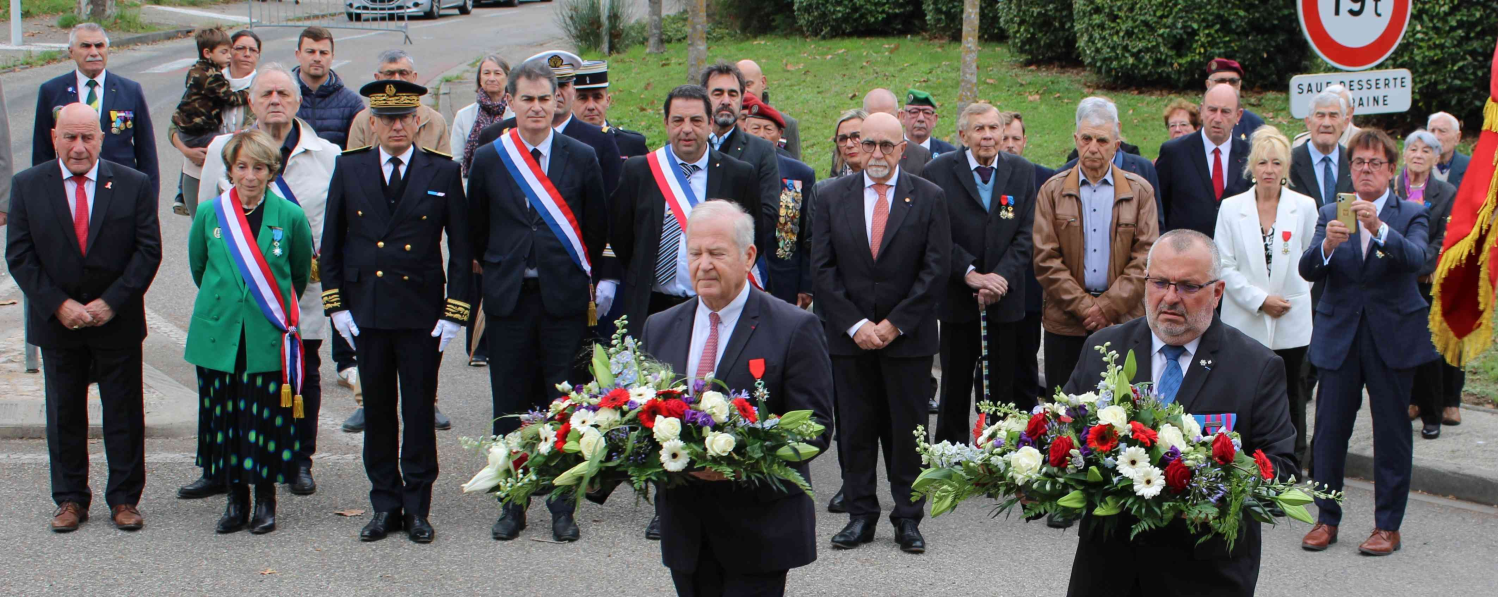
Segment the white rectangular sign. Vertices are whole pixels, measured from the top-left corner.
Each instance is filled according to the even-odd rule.
[[[1310,114],[1310,101],[1318,93],[1333,84],[1341,84],[1350,92],[1356,115],[1405,112],[1411,108],[1412,74],[1406,68],[1368,71],[1328,73],[1296,76],[1291,79],[1289,93],[1290,111],[1293,118],[1304,118]]]

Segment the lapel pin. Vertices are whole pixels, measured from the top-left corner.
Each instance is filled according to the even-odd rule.
[[[1378,258],[1384,258],[1385,256],[1384,252],[1380,250],[1376,250],[1374,255]]]
[[[106,181],[105,187],[103,187],[107,190],[112,188],[112,181]]]
[[[911,199],[908,197],[903,200],[908,204],[911,203]]]

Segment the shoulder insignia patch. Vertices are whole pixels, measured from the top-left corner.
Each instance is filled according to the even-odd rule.
[[[368,145],[360,147],[344,149],[343,154],[350,154],[362,152],[367,151],[373,148],[373,145]]]
[[[421,150],[426,153],[445,157],[451,159],[452,155],[448,153],[441,152],[434,149],[429,148],[425,147],[421,147]]]

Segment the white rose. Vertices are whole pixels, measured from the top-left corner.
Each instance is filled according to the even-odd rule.
[[[607,447],[602,434],[596,429],[592,427],[583,428],[579,442],[580,451],[586,460],[593,460],[604,456]]]
[[[1024,483],[1036,477],[1044,460],[1042,453],[1030,446],[1026,446],[1010,454],[1009,459],[1011,478],[1018,483]]]
[[[1022,432],[1026,430],[1028,422],[1028,417],[1012,416],[1004,420],[1003,424],[1003,429],[1006,434],[1011,431],[1016,432]]]
[[[1129,429],[1127,413],[1123,407],[1115,405],[1111,405],[1100,410],[1097,415],[1100,422],[1106,424],[1112,425],[1118,433],[1123,434]]]
[[[680,420],[676,418],[657,415],[654,422],[653,433],[656,440],[663,444],[669,441],[678,439],[682,428]]]
[[[1195,417],[1189,414],[1184,414],[1182,417],[1182,424],[1183,422],[1182,432],[1185,438],[1196,442],[1201,436],[1201,428]]]
[[[649,387],[634,387],[629,390],[630,398],[634,401],[641,405],[655,397],[656,393],[654,389]]]
[[[1074,401],[1078,404],[1087,405],[1091,405],[1095,404],[1099,397],[1095,392],[1087,392],[1087,393],[1074,396]]]
[[[621,420],[621,416],[616,408],[600,408],[594,415],[592,423],[601,431],[607,431],[618,426]]]
[[[703,394],[699,406],[699,410],[708,414],[712,417],[715,422],[720,424],[724,422],[728,419],[730,413],[729,404],[723,394],[715,391],[708,391]]]
[[[1167,447],[1174,447],[1182,451],[1186,450],[1188,445],[1181,430],[1173,425],[1166,423],[1160,428],[1158,434],[1158,439],[1160,443]]]
[[[717,457],[725,456],[732,452],[736,445],[736,441],[733,435],[726,433],[713,433],[706,439],[705,444],[707,450],[710,455]]]
[[[588,428],[594,426],[595,417],[595,413],[585,408],[578,408],[572,415],[570,419],[570,423],[574,429]]]

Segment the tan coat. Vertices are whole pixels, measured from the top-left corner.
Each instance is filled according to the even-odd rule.
[[[418,110],[418,126],[414,141],[417,146],[451,156],[448,125],[444,117],[438,112],[426,105],[421,105]],[[358,113],[352,121],[348,136],[347,147],[351,149],[373,145],[378,142],[372,129],[370,112],[367,108]]]
[[[1079,190],[1080,166],[1053,176],[1038,190],[1034,224],[1034,267],[1037,278],[1044,291],[1043,326],[1049,333],[1072,336],[1084,336],[1088,333],[1083,323],[1086,314],[1095,303],[1111,324],[1120,324],[1143,315],[1145,265],[1149,249],[1159,234],[1154,190],[1144,178],[1111,165],[1115,188],[1107,291],[1095,298],[1083,287],[1085,242]]]

